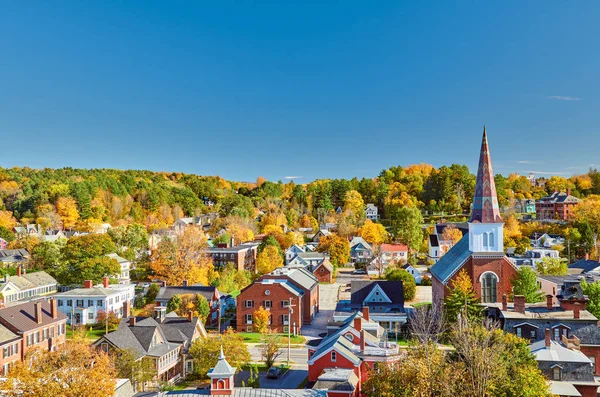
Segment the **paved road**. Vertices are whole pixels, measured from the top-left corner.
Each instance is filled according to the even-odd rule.
[[[298,366],[303,367],[307,367],[308,351],[304,345],[303,347],[294,347],[290,349],[290,360]],[[249,345],[248,348],[253,362],[261,362],[263,361],[261,348],[257,345]],[[283,347],[280,351],[281,354],[279,356],[276,360],[277,364],[287,362],[287,347]]]

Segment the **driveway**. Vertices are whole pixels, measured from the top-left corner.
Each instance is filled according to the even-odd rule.
[[[327,323],[333,319],[334,310],[337,304],[337,299],[339,284],[335,283],[331,284],[319,284],[319,312],[313,319],[310,325],[304,325],[301,329],[301,334],[309,339],[318,337],[321,334],[327,332]]]

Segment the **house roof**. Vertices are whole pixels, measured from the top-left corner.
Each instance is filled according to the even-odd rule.
[[[278,277],[282,276],[285,277],[291,281],[297,283],[302,288],[308,291],[312,290],[318,283],[317,279],[312,273],[307,270],[303,268],[296,268],[283,267],[276,269],[267,275],[269,277]]]
[[[564,192],[555,192],[539,199],[538,202],[549,203],[579,203],[581,200],[575,197]]]
[[[404,305],[403,285],[401,281],[382,281],[360,280],[354,280],[351,284],[351,304],[357,305],[362,304],[374,288],[377,286],[389,297],[392,303],[400,304]]]
[[[315,389],[322,389],[332,391],[353,391],[356,389],[358,382],[358,378],[352,369],[340,368],[325,368],[313,387]]]
[[[381,244],[379,249],[383,252],[408,252],[408,246],[401,244]]]
[[[64,292],[53,295],[57,298],[72,297],[104,297],[114,295],[126,291],[132,288],[125,285],[124,284],[123,288],[105,288],[100,286],[96,286],[91,288],[77,288]]]
[[[372,250],[372,247],[363,237],[359,236],[354,236],[350,242],[350,246],[351,248],[358,244],[362,244],[366,249],[371,250]]]
[[[548,381],[551,394],[556,396],[575,397],[579,397],[583,396],[580,393],[572,383],[564,381]]]
[[[582,269],[583,273],[591,271],[595,269],[596,268],[600,267],[600,262],[593,260],[592,260],[581,259],[569,265],[570,270],[571,269]]]
[[[21,336],[18,335],[13,332],[4,326],[0,324],[0,345],[5,343],[8,342],[16,340],[21,339]]]
[[[25,249],[11,249],[7,250],[0,250],[0,258],[15,256],[15,255],[19,256],[19,255],[25,258],[30,258],[31,256],[29,252]]]
[[[472,254],[472,253],[469,249],[469,234],[467,233],[459,242],[452,246],[450,250],[436,262],[430,270],[433,276],[435,277],[443,283],[446,284],[451,277],[459,270]]]
[[[68,316],[57,310],[56,319],[52,319],[50,312],[50,303],[44,299],[36,302],[28,302],[0,309],[0,318],[21,332],[33,330],[45,325],[51,324],[65,320]],[[35,320],[35,303],[41,304],[42,310],[42,324],[38,324]]]
[[[327,390],[309,389],[268,389],[262,388],[236,387],[233,390],[232,397],[327,397]],[[201,390],[187,390],[171,391],[164,394],[157,392],[142,392],[135,395],[135,397],[190,397],[205,396],[210,394],[210,390],[206,389]]]
[[[582,363],[591,364],[591,360],[584,355],[581,351],[566,348],[560,343],[552,340],[549,347],[545,346],[545,340],[539,340],[539,341],[532,343],[529,347],[536,360],[537,361],[563,363]]]
[[[584,345],[600,345],[600,327],[596,324],[592,324],[575,330],[571,333],[580,339],[580,343]]]
[[[360,358],[352,352],[353,344],[348,340],[340,333],[337,336],[323,340],[323,341],[319,346],[314,354],[310,357],[309,362],[308,360],[309,365],[313,363],[322,356],[326,353],[331,350],[335,350],[356,365],[361,362]]]
[[[329,256],[325,253],[317,252],[299,252],[301,253],[297,253],[297,257],[303,259],[320,259],[328,257]]]
[[[112,253],[105,255],[110,258],[116,259],[119,264],[131,262],[127,259],[120,256],[115,253]]]
[[[480,153],[479,164],[477,173],[475,191],[472,208],[471,216],[469,222],[474,223],[503,223],[500,213],[496,189],[486,131],[484,126],[483,136]]]
[[[330,259],[324,259],[321,263],[317,265],[314,269],[315,270],[322,266],[328,270],[329,272],[333,272],[334,271],[334,267],[329,260]]]
[[[42,286],[48,285],[57,284],[57,282],[54,278],[44,271],[40,271],[36,272],[24,274],[20,276],[11,276],[7,277],[7,282],[11,283],[21,290],[30,289]]]
[[[168,286],[160,288],[156,298],[158,300],[167,300],[171,299],[175,295],[183,295],[190,294],[194,295],[199,294],[203,296],[210,302],[216,292],[218,297],[220,294],[216,287],[212,286],[194,285],[189,286]]]

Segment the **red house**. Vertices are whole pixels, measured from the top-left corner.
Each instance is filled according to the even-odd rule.
[[[557,220],[566,221],[570,219],[573,213],[573,209],[581,202],[581,200],[571,195],[570,189],[565,192],[554,192],[553,194],[543,197],[536,201],[535,205],[536,209],[536,219],[540,221],[549,220]]]
[[[503,221],[500,214],[486,131],[484,129],[471,216],[468,225],[468,233],[443,256],[431,269],[433,286],[433,302],[438,305],[448,294],[452,285],[452,281],[463,268],[470,277],[477,297],[484,303],[492,303],[501,302],[503,293],[509,295],[512,289],[511,279],[517,274],[517,267],[505,256],[503,242]]]

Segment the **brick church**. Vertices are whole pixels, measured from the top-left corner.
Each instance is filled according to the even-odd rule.
[[[516,274],[517,270],[515,266],[505,255],[503,241],[503,221],[500,214],[486,131],[484,127],[475,191],[470,219],[468,223],[468,233],[443,256],[431,269],[433,277],[433,297],[434,303],[440,303],[449,293],[452,286],[452,281],[461,269],[465,269],[471,278],[475,293],[482,303],[492,303],[501,302],[503,293],[509,295],[512,289],[511,280]]]

